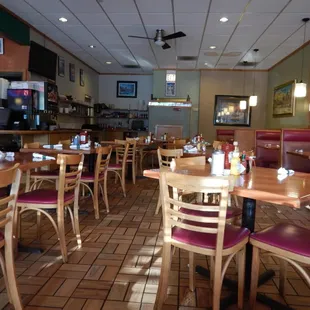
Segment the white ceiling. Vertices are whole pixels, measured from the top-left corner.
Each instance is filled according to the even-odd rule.
[[[253,48],[259,48],[256,58],[259,63],[257,69],[268,69],[299,47],[303,44],[303,27],[302,18],[310,17],[310,0],[97,0],[0,0],[0,3],[99,72],[104,73],[128,73],[132,72],[147,73],[158,68],[168,68],[193,69],[206,68],[239,69],[238,63],[243,60],[253,61]],[[149,36],[154,38],[156,29],[164,29],[167,34],[182,30],[187,36],[176,40],[168,41],[172,48],[165,51],[150,40],[128,38],[128,35]],[[177,61],[175,56],[198,56],[198,61]],[[141,69],[125,69],[121,65],[138,65]],[[68,19],[68,23],[62,23],[57,19],[62,16]],[[310,40],[310,21],[307,26],[307,40]],[[218,20],[224,16],[230,20],[226,23],[222,23]],[[216,50],[209,50],[211,45],[217,46]],[[105,61],[111,61],[112,65],[107,65]],[[89,45],[96,45],[94,49],[89,48]]]

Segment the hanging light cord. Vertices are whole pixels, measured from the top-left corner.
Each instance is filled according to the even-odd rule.
[[[254,71],[254,75],[253,90],[253,95],[255,95],[255,84],[256,80],[255,82],[256,75],[256,71]],[[256,70],[256,53],[255,51],[254,62],[254,70]]]
[[[301,83],[303,79],[303,75],[304,59],[304,53],[305,47],[303,46],[302,55],[301,70]],[[304,46],[306,39],[306,28],[308,20],[304,19],[306,20],[302,20],[304,21],[304,40],[303,44]]]

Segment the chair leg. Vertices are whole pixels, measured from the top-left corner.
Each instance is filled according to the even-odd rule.
[[[99,193],[99,187],[98,189],[99,185],[97,181],[95,184],[94,182],[94,190],[93,199],[94,205],[95,219],[99,219],[100,218],[99,213],[99,203],[98,199]]]
[[[155,213],[157,215],[158,214],[161,207],[161,198],[159,193],[159,195],[157,205]]]
[[[210,256],[210,287],[213,287],[214,279],[214,272],[215,264],[215,260],[213,256]]]
[[[134,159],[132,162],[132,176],[133,184],[137,183],[136,182],[136,163]],[[135,156],[134,154],[133,156]]]
[[[63,206],[59,206],[57,212],[57,219],[58,233],[60,245],[61,252],[64,264],[65,263],[66,263],[68,259],[67,254],[67,250],[65,236],[64,217],[64,206],[62,205]]]
[[[233,195],[233,197],[235,204],[236,207],[239,207],[238,198],[236,195]]]
[[[12,238],[8,238],[6,239],[5,252],[5,261],[7,277],[11,300],[15,310],[22,310],[23,308],[17,284],[16,277],[14,258],[13,247],[13,242]]]
[[[253,246],[252,260],[251,277],[250,297],[249,300],[249,306],[251,310],[255,310],[256,306],[256,299],[258,283],[259,273],[259,267],[260,263],[259,254],[259,248]]]
[[[40,230],[41,226],[41,212],[38,211],[37,214],[37,239],[40,240],[40,234],[41,234]]]
[[[287,270],[288,262],[284,260],[281,259],[280,262],[280,274],[279,285],[279,289],[280,295],[284,297],[285,295],[286,282],[287,274]]]
[[[194,257],[195,253],[193,252],[189,252],[189,288],[191,292],[195,291],[195,262]]]
[[[78,201],[75,201],[73,207],[74,221],[75,233],[77,241],[77,242],[79,249],[82,245],[82,242],[81,237],[79,223],[79,208]]]
[[[125,199],[126,197],[126,191],[125,184],[126,180],[125,179],[126,169],[122,169],[121,183],[123,191],[124,197]]]
[[[5,285],[7,292],[9,303],[12,303],[12,300],[10,292],[9,287],[7,276],[5,262],[4,258],[2,254],[3,247],[0,252],[0,262],[3,276],[5,284]]]
[[[215,310],[220,310],[220,302],[222,283],[222,258],[217,259],[215,258],[214,269],[213,273],[214,272],[213,291],[213,305],[212,309]]]
[[[244,297],[244,290],[245,272],[245,247],[238,253],[237,254],[237,258],[238,264],[237,262],[238,268],[238,309],[243,309]]]
[[[106,210],[108,214],[109,212],[109,207],[107,187],[107,174],[104,179],[104,188],[103,193],[104,193],[103,197],[104,195],[104,201],[106,206]]]
[[[163,248],[162,261],[161,272],[160,276],[158,289],[157,293],[156,298],[154,309],[159,310],[161,310],[165,301],[167,293],[168,284],[170,267],[171,263],[171,244],[169,243],[164,243]]]

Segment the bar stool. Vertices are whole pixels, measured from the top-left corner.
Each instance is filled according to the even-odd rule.
[[[194,253],[210,256],[214,259],[214,265],[210,271],[212,280],[213,294],[213,310],[220,310],[220,300],[222,281],[229,264],[234,256],[238,255],[238,306],[241,310],[243,306],[244,276],[245,266],[245,248],[250,232],[247,228],[243,228],[230,225],[226,225],[226,217],[229,183],[227,179],[211,177],[201,177],[177,174],[170,172],[161,172],[160,177],[161,197],[163,204],[163,231],[164,239],[161,272],[154,310],[155,309],[162,309],[166,297],[172,252],[171,250],[172,246],[189,251],[190,256],[189,285],[191,291],[195,291],[195,286],[194,271],[195,267],[194,260]],[[194,204],[180,201],[178,191],[201,193],[220,193],[220,199],[217,205],[208,205],[198,206]],[[212,217],[189,215],[179,211],[181,208],[198,211],[215,212],[216,215]],[[228,257],[223,265],[222,261],[223,257]]]
[[[172,159],[176,159],[181,157],[182,155],[183,157],[183,149],[163,149],[159,147],[157,151],[158,160],[159,164],[159,168],[166,167],[170,167],[170,162],[171,164]],[[161,205],[160,192],[159,195],[156,209],[155,214],[157,215],[159,212]]]
[[[116,163],[114,164],[109,163],[108,168],[108,172],[112,171],[113,172],[115,173],[115,183],[117,182],[117,178],[119,178],[122,188],[124,197],[126,197],[125,179],[126,169],[127,160],[129,147],[129,143],[125,141],[121,140],[115,140],[116,144],[117,144],[121,145],[116,148]]]
[[[15,267],[13,245],[14,231],[16,219],[16,200],[18,195],[21,177],[21,172],[18,168],[19,164],[16,164],[15,166],[6,170],[0,170],[0,191],[1,189],[0,204],[1,208],[0,215],[0,228],[4,228],[4,233],[0,232],[0,249],[4,249],[4,258],[1,250],[0,252],[0,263],[8,296],[9,302],[13,305],[16,310],[21,310],[23,307],[17,285]],[[7,187],[11,185],[11,189],[9,195],[7,193]]]
[[[108,214],[109,212],[109,208],[107,192],[107,177],[108,167],[112,151],[112,147],[110,146],[108,147],[98,147],[96,150],[97,157],[95,169],[94,173],[87,172],[83,172],[81,178],[81,185],[87,188],[91,194],[94,206],[95,214],[95,218],[99,220],[99,200],[98,202],[99,194],[99,188],[104,201],[106,208]],[[94,184],[93,191],[88,184],[92,183]],[[102,181],[105,184],[102,188]]]
[[[310,288],[310,278],[305,269],[299,263],[310,265],[310,230],[293,224],[280,223],[273,226],[251,234],[250,237],[250,242],[253,246],[250,297],[250,309],[255,310],[259,273],[260,255],[262,250],[265,252],[261,255],[268,255],[276,257],[280,259],[280,277],[279,290],[281,295],[285,296],[285,286],[288,262],[304,277],[304,279]]]
[[[35,211],[39,214],[44,214],[51,222],[57,234],[59,239],[62,256],[64,262],[67,262],[67,252],[65,236],[64,217],[64,212],[66,208],[69,212],[74,232],[76,236],[78,245],[81,246],[81,238],[79,228],[78,207],[80,183],[81,175],[83,166],[84,154],[72,155],[59,154],[57,157],[57,163],[60,167],[59,172],[59,191],[50,189],[39,189],[19,195],[16,206],[21,208],[19,215],[28,211]],[[47,209],[55,209],[57,214],[57,224],[52,217],[47,211]],[[66,172],[69,165],[78,165],[78,171]],[[40,217],[38,217],[37,222],[38,235],[39,237]],[[73,203],[73,211],[69,206]]]

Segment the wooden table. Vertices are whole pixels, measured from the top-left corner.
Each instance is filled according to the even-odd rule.
[[[310,152],[301,152],[303,153],[292,151],[287,151],[287,155],[288,154],[300,157],[307,159],[310,159]]]
[[[275,204],[287,205],[288,207],[298,208],[310,202],[310,174],[296,172],[293,176],[289,176],[282,180],[278,180],[277,170],[268,168],[253,167],[251,173],[245,175],[229,178],[234,184],[231,194],[243,197],[242,222],[242,227],[246,227],[252,232],[254,232],[256,204],[256,200],[259,200]],[[199,176],[210,176],[210,165],[203,166],[184,166],[180,169],[177,168],[174,172],[176,173]],[[250,288],[251,278],[252,252],[252,247],[249,243],[246,248],[246,287]],[[262,294],[257,294],[257,300],[268,305],[273,309],[290,309]],[[153,169],[151,170],[144,170],[144,176],[155,179],[159,179],[160,173],[160,169]],[[259,284],[261,285],[273,277],[275,274],[273,270],[269,270],[260,276]],[[224,308],[236,300],[237,296],[233,293],[229,298],[224,300],[222,304]],[[223,284],[234,291],[236,290],[236,283],[230,280],[224,279]],[[209,271],[197,265],[196,271],[202,275],[209,276]],[[165,170],[171,170],[166,168]]]

